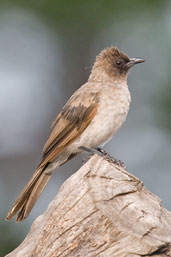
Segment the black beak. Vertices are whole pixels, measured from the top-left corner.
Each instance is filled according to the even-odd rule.
[[[130,60],[127,64],[128,69],[129,68],[136,64],[145,62],[145,60],[143,59],[134,58],[130,58]]]

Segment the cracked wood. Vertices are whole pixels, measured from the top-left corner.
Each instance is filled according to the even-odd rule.
[[[87,163],[64,183],[56,197],[49,206],[46,212],[37,218],[34,222],[29,233],[23,243],[6,257],[73,257],[136,257],[145,256],[162,257],[171,256],[171,213],[161,206],[161,200],[146,189],[141,181],[127,172],[127,171],[95,154]]]

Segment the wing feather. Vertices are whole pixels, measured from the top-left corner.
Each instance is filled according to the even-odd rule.
[[[86,101],[86,94],[79,95],[79,103],[78,100],[78,95],[76,94],[67,103],[62,110],[57,116],[52,124],[53,124],[53,129],[43,149],[43,158],[40,164],[39,163],[39,168],[45,166],[47,163],[52,161],[65,150],[65,148],[69,146],[72,142],[78,138],[91,122],[96,114],[98,110],[98,93],[91,93],[88,97]]]

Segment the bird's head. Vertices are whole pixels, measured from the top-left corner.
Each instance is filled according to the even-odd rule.
[[[100,53],[96,58],[92,71],[92,76],[94,72],[95,73],[100,73],[99,76],[108,76],[117,81],[122,80],[126,80],[128,72],[133,65],[144,62],[146,60],[134,58],[130,58],[116,47],[112,46],[104,49]]]

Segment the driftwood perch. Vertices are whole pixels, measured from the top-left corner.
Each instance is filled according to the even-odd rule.
[[[37,218],[33,224],[29,233],[21,245],[8,255],[8,257],[76,257],[117,257],[162,256],[171,256],[171,212],[161,207],[161,200],[146,189],[141,181],[127,172],[127,171],[95,154],[91,159],[64,183],[55,199],[51,202],[46,212]]]

